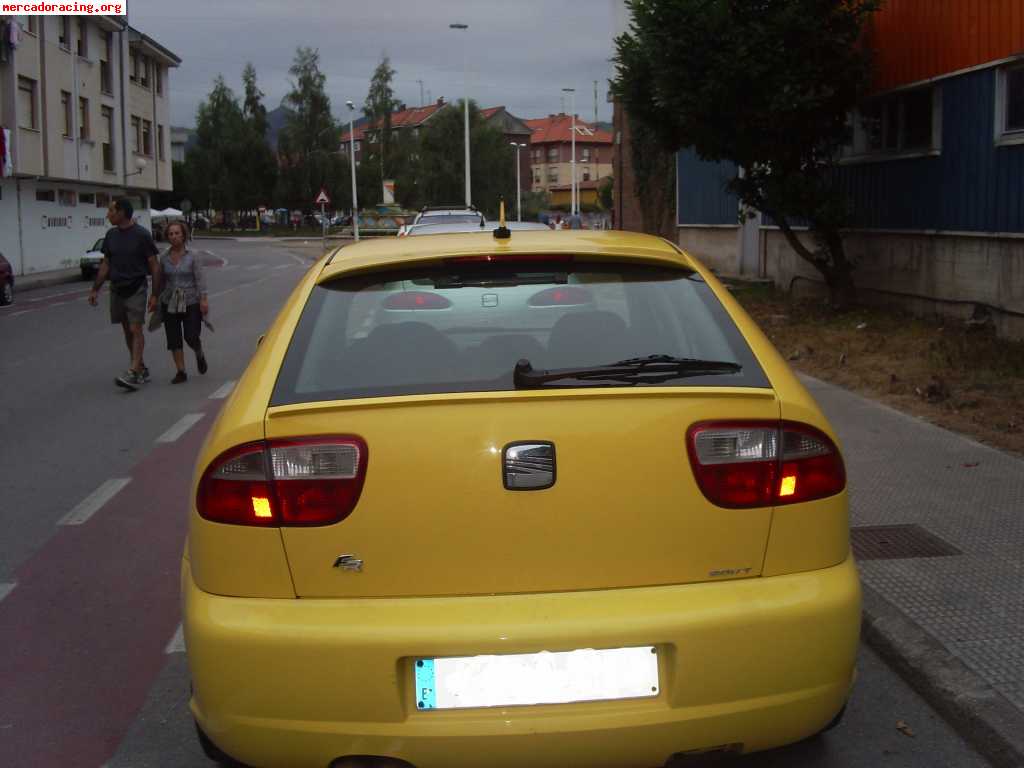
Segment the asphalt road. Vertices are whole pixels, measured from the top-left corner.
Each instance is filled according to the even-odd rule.
[[[160,332],[147,335],[146,359],[154,380],[135,394],[118,389],[112,379],[127,366],[127,353],[119,327],[109,325],[105,295],[97,309],[87,306],[85,282],[19,294],[14,305],[0,310],[0,564],[0,765],[11,767],[197,768],[210,765],[200,753],[187,709],[188,673],[179,633],[177,572],[186,521],[180,511],[198,448],[225,395],[245,367],[257,340],[318,252],[317,247],[204,240],[197,243],[209,263],[212,333],[203,331],[210,371],[199,377],[189,353],[189,382],[171,386],[174,368]],[[987,765],[939,717],[867,649],[862,652],[858,687],[843,724],[826,736],[778,751],[726,761],[739,766],[954,766],[964,768]],[[684,764],[719,765],[717,761],[699,760]]]

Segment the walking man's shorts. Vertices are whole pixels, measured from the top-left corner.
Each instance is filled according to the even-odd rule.
[[[144,324],[147,305],[148,286],[144,281],[141,286],[135,293],[128,297],[122,297],[112,286],[110,294],[110,315],[112,324],[120,324],[124,322],[131,324]]]

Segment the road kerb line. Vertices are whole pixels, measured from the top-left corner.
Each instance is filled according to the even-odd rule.
[[[77,505],[57,523],[62,526],[73,525],[80,525],[86,522],[112,498],[131,482],[131,478],[114,478],[106,481]]]
[[[209,399],[225,399],[232,391],[236,382],[232,380],[227,382],[209,396]]]
[[[186,650],[183,633],[183,626],[179,623],[177,629],[165,648],[165,654],[184,653]]]
[[[174,442],[187,432],[193,426],[203,418],[203,413],[194,413],[183,416],[178,422],[155,440],[158,443],[170,443]]]
[[[17,585],[15,581],[15,583],[0,583],[0,602],[2,602],[14,589]]]

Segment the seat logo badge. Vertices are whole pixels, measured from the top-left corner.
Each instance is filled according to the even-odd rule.
[[[526,491],[547,489],[554,485],[556,478],[556,457],[553,443],[545,441],[523,441],[507,444],[503,452],[502,478],[505,489]]]
[[[364,561],[351,554],[344,554],[337,557],[334,563],[334,568],[339,568],[343,570],[358,572],[362,572]]]

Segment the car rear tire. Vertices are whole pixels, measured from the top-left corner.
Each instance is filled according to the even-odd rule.
[[[209,738],[196,722],[195,725],[201,748],[208,759],[225,768],[247,768],[247,766],[231,757],[218,748]]]
[[[9,280],[7,280],[0,291],[0,305],[5,306],[12,304],[14,299],[13,292],[13,283]]]

